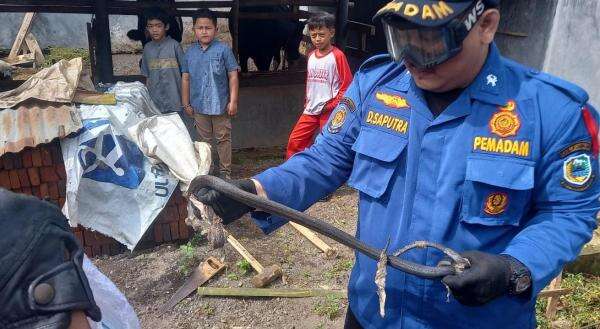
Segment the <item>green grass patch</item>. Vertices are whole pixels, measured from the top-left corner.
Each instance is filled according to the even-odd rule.
[[[571,293],[562,297],[555,320],[561,319],[569,321],[573,328],[600,328],[600,277],[596,276],[589,276],[581,274],[574,274],[564,273],[561,288],[571,289]],[[545,312],[548,300],[548,298],[542,298],[538,300],[536,307],[538,324],[538,328],[543,329],[550,329],[550,322],[545,317]]]
[[[352,260],[348,260],[340,259],[333,267],[333,268],[327,271],[323,274],[326,279],[331,279],[339,276],[346,273],[351,269],[353,265],[353,261]]]
[[[85,64],[89,64],[89,53],[87,49],[80,48],[76,48],[58,47],[52,46],[44,49],[44,53],[45,61],[42,67],[48,67],[56,63],[62,59],[69,60],[74,58],[81,57]]]
[[[180,254],[180,258],[178,262],[178,269],[181,275],[188,276],[199,262],[199,258],[196,251],[196,247],[189,242],[188,243],[180,246],[179,250]]]
[[[343,306],[343,298],[338,296],[332,295],[328,295],[323,299],[319,300],[314,306],[314,310],[317,315],[323,316],[327,316],[331,320],[335,319],[341,313]]]
[[[246,260],[245,259],[238,261],[236,264],[236,266],[239,272],[242,276],[247,274],[252,271],[252,269],[251,264]]]

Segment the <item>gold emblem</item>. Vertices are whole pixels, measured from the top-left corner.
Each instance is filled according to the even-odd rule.
[[[509,111],[511,112],[515,110],[516,108],[516,104],[514,100],[509,100],[506,105],[503,106],[499,108],[502,111]]]
[[[333,134],[338,133],[341,129],[346,119],[347,113],[345,109],[346,108],[339,108],[332,118],[328,128],[329,132]]]
[[[489,124],[490,126],[491,132],[503,138],[516,135],[521,126],[520,120],[515,111],[516,107],[516,103],[511,100],[507,104],[503,106],[498,108],[499,112],[495,113],[492,117]]]
[[[410,106],[405,98],[401,96],[382,92],[377,92],[376,95],[376,99],[378,100],[386,106],[398,109],[409,108]]]
[[[489,215],[494,216],[501,214],[506,211],[508,203],[508,194],[501,192],[494,192],[489,194],[487,198],[485,203],[484,212]]]

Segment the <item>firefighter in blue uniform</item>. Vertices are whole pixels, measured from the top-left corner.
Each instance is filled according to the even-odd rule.
[[[377,13],[375,20],[384,25],[390,55],[375,57],[365,62],[356,74],[352,84],[314,146],[283,164],[249,179],[233,182],[239,187],[302,211],[346,183],[360,192],[359,213],[356,236],[369,245],[382,248],[390,241],[388,250],[392,251],[417,240],[437,242],[460,252],[471,261],[471,268],[459,275],[446,277],[439,281],[426,280],[388,268],[386,316],[381,318],[374,280],[377,262],[357,252],[349,284],[349,306],[345,328],[535,328],[535,296],[558,274],[564,264],[574,259],[591,236],[596,226],[595,216],[599,209],[597,116],[589,104],[586,92],[573,84],[522,66],[501,56],[493,41],[500,17],[497,0],[461,1],[391,1]],[[197,194],[201,200],[211,205],[227,223],[252,210],[210,189],[203,189]],[[434,266],[444,257],[436,251],[419,249],[404,257],[413,262]],[[281,219],[254,210],[253,218],[267,234],[285,223]],[[453,295],[447,299],[447,288]]]

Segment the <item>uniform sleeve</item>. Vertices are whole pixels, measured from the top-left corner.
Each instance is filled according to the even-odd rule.
[[[185,58],[185,54],[180,44],[178,42],[175,47],[175,52],[176,58],[180,68],[180,72],[182,73],[186,72],[187,74],[187,64]]]
[[[327,111],[332,109],[336,107],[344,95],[350,84],[352,80],[352,73],[345,55],[341,50],[336,49],[334,53],[338,75],[338,78],[340,82],[340,88],[336,96],[328,102],[325,106],[324,110]]]
[[[225,48],[224,55],[224,59],[225,65],[227,72],[230,72],[235,71],[240,69],[234,54],[233,53],[232,49],[228,47],[223,47]]]
[[[147,79],[149,76],[149,71],[147,55],[147,49],[144,49],[144,53],[143,51],[140,67],[141,72]]]
[[[312,147],[291,157],[288,161],[278,167],[272,168],[254,177],[264,188],[269,199],[300,211],[304,211],[319,199],[332,193],[347,180],[351,172],[355,154],[352,147],[360,129],[359,112],[354,105],[362,103],[358,77],[352,83],[347,91],[346,96],[332,114],[328,122]],[[256,222],[265,233],[270,233],[287,222],[282,219],[262,212],[254,212],[253,217]]]
[[[533,216],[511,242],[503,253],[511,255],[527,266],[532,275],[533,296],[535,296],[558,274],[565,263],[572,261],[577,257],[584,244],[589,241],[596,226],[596,216],[600,208],[600,182],[598,182],[597,125],[597,115],[593,109],[572,103],[561,110],[573,113],[567,116],[557,130],[547,133],[552,136],[546,146],[542,145],[543,154],[536,171],[533,195]]]

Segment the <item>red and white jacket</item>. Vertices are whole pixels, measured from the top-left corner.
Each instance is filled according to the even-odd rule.
[[[322,55],[317,49],[310,52],[308,58],[307,73],[306,96],[304,110],[304,114],[311,115],[318,115],[324,112],[328,112],[334,109],[340,101],[352,80],[352,74],[346,58],[343,52],[335,46],[329,53]]]

